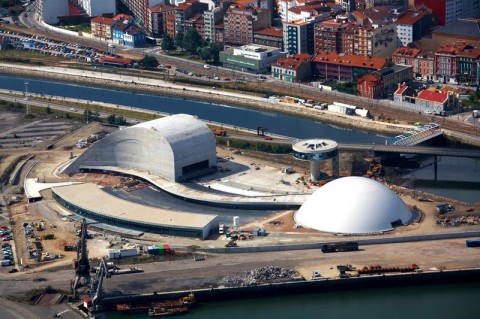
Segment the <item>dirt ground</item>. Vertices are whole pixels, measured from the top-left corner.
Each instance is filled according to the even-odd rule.
[[[76,257],[76,252],[64,252],[64,245],[75,245],[78,239],[74,233],[79,227],[78,223],[70,221],[64,214],[65,210],[51,199],[51,192],[43,191],[44,201],[30,204],[21,203],[11,206],[11,214],[15,232],[15,242],[18,256],[22,259],[24,265],[39,270],[52,267],[70,267],[72,259]],[[472,226],[477,223],[480,215],[480,205],[467,205],[426,194],[412,194],[411,190],[389,185],[410,207],[416,206],[422,217],[421,222],[398,228],[394,231],[402,235],[465,230],[472,230]],[[93,122],[80,128],[57,142],[52,150],[33,152],[38,163],[32,170],[30,176],[38,177],[40,181],[51,182],[65,181],[66,176],[58,175],[59,169],[65,165],[75,157],[80,155],[85,150],[73,147],[77,141],[87,139],[90,135],[103,131],[111,132],[115,129]],[[269,235],[263,239],[259,238],[245,245],[255,245],[279,242],[295,242],[299,240],[316,241],[326,238],[332,241],[332,235],[322,234],[317,231],[305,228],[295,228],[294,211],[283,211],[251,223],[242,225],[242,230],[251,231],[255,228],[265,228]],[[249,166],[253,163],[258,166],[270,166],[279,170],[283,167],[290,166],[306,178],[309,169],[306,162],[296,161],[289,155],[268,155],[245,151],[241,151],[218,146],[216,156],[234,159]],[[46,228],[40,231],[34,230],[34,236],[40,237],[50,233],[56,235],[54,240],[39,240],[42,246],[42,251],[59,258],[48,262],[30,258],[27,248],[27,241],[31,246],[35,239],[25,236],[24,227],[26,223],[38,225],[43,222]],[[359,155],[341,154],[340,176],[363,175],[368,167],[368,160]],[[111,186],[120,183],[120,177],[101,173],[77,174],[67,179],[71,181],[91,182],[104,186]],[[438,217],[434,207],[447,200],[457,208],[444,216],[450,219],[465,220],[458,227],[442,228],[437,224]],[[90,256],[97,258],[105,256],[114,236],[106,237],[101,234],[88,242]],[[156,242],[169,242],[172,238],[146,233],[144,240]],[[180,246],[201,245],[197,240],[191,239],[175,238],[175,242]],[[7,164],[16,154],[3,155],[0,165],[0,169],[4,170]],[[330,174],[331,167],[326,165],[321,169]],[[22,156],[26,150],[15,152]],[[311,187],[300,184],[296,187]],[[419,201],[428,198],[431,202]]]

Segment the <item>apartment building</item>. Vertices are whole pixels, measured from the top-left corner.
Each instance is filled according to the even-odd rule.
[[[238,46],[250,44],[254,43],[254,32],[261,29],[269,28],[271,25],[271,14],[270,10],[266,9],[240,6],[236,5],[231,5],[228,9],[224,17],[224,40],[225,44],[235,45]]]
[[[356,81],[361,76],[368,73],[379,70],[389,64],[388,60],[384,58],[353,55],[343,54],[339,54],[335,52],[318,51],[312,61],[312,73],[320,79],[328,79],[347,82]]]

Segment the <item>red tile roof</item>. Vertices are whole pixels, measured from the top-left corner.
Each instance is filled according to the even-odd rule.
[[[367,16],[361,12],[359,11],[352,11],[352,14],[360,19],[364,20],[368,19],[368,16]]]
[[[90,21],[93,22],[101,24],[113,25],[112,24],[116,21],[112,19],[99,16],[96,17],[91,19]]]
[[[275,28],[271,27],[273,28],[267,28],[259,30],[254,32],[255,33],[261,34],[274,36],[279,37],[283,37],[283,32],[281,29]]]
[[[114,15],[113,20],[130,20],[133,18],[129,15],[123,14],[119,14],[115,16]]]
[[[394,94],[399,95],[403,94],[407,89],[408,87],[407,85],[403,85],[397,89],[394,93]]]
[[[406,56],[414,58],[415,57],[422,51],[414,48],[402,47],[397,49],[392,53],[392,56],[397,56],[395,55],[402,56]]]
[[[313,60],[315,62],[347,66],[364,68],[375,69],[377,70],[380,69],[388,64],[387,59],[378,57],[371,57],[356,55],[351,55],[347,54],[341,55],[335,52],[318,51],[316,55]]]
[[[130,64],[134,61],[130,59],[117,58],[109,57],[103,56],[105,57],[101,57],[100,60],[101,63],[106,62],[118,63],[125,64]]]
[[[359,78],[358,82],[362,82],[366,81],[371,82],[376,82],[380,80],[381,80],[381,76],[371,73],[369,73],[364,75]]]
[[[448,93],[440,91],[422,90],[417,96],[418,99],[421,99],[433,102],[442,103],[444,103],[448,98]]]
[[[414,12],[410,11],[406,13],[400,18],[395,21],[396,24],[407,24],[411,25],[414,24],[423,18],[424,14],[422,13]]]
[[[149,8],[150,11],[156,13],[168,11],[175,9],[177,7],[163,4],[160,4],[153,7]]]
[[[279,67],[287,69],[296,70],[304,63],[310,61],[312,56],[308,54],[296,54],[289,58],[280,58],[275,61],[272,65],[272,66]]]

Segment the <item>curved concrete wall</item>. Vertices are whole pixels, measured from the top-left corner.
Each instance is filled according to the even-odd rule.
[[[191,116],[183,115],[177,115],[143,123],[111,134],[94,144],[65,169],[64,173],[75,173],[86,167],[91,168],[97,166],[101,167],[110,166],[142,170],[152,174],[158,175],[173,181],[182,180],[182,168],[199,162],[208,161],[208,168],[216,166],[216,159],[215,138],[207,125]]]

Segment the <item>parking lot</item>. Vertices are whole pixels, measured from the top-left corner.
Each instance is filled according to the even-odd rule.
[[[2,254],[0,263],[1,265],[1,272],[16,272],[16,268],[13,267],[15,266],[14,259],[14,250],[11,242],[13,238],[12,232],[10,228],[5,225],[0,225],[0,235],[2,246]]]
[[[54,141],[57,136],[63,135],[74,128],[72,123],[66,122],[62,120],[41,120],[17,126],[6,131],[0,133],[0,148],[3,150],[13,150],[28,147],[34,147],[45,148]]]
[[[118,55],[100,50],[94,47],[89,47],[74,43],[66,42],[42,36],[33,35],[25,33],[0,29],[0,35],[6,39],[10,46],[17,50],[23,51],[26,50],[38,53],[39,54],[59,57],[63,56],[63,57],[81,60],[88,62],[96,62],[100,58],[104,56],[115,57],[119,57]],[[9,20],[6,18],[2,18],[3,24],[10,24]]]

